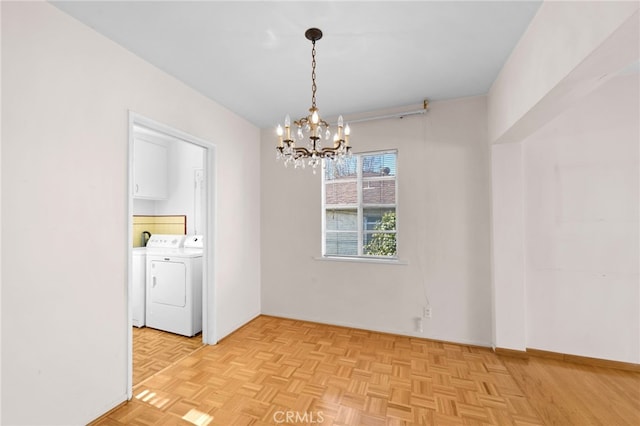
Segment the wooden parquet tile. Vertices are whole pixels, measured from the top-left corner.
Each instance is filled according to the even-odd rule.
[[[133,385],[138,384],[165,368],[175,363],[203,345],[201,333],[191,338],[146,327],[139,328],[133,326]]]
[[[265,316],[260,316],[214,346],[207,346],[190,354],[174,365],[135,386],[132,400],[93,423],[97,426],[148,425],[259,425],[291,424],[356,425],[529,425],[556,424],[611,424],[603,413],[572,418],[570,414],[589,409],[591,402],[569,397],[570,406],[554,408],[555,417],[544,417],[549,410],[544,408],[560,395],[570,394],[580,385],[581,370],[561,383],[554,383],[543,365],[533,365],[553,384],[541,390],[545,383],[527,376],[527,360],[502,358],[486,348],[472,347]],[[634,424],[640,408],[631,387],[640,384],[637,373],[621,374],[605,371],[610,386],[599,386],[597,376],[589,376],[589,386],[598,386],[599,398],[612,399],[618,412],[614,424]],[[624,391],[631,395],[619,395],[616,380],[622,378]],[[564,362],[565,374],[572,374],[573,367]]]

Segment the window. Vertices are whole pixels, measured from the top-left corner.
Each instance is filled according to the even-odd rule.
[[[396,240],[396,196],[397,190],[396,167],[397,151],[385,151],[381,152],[357,154],[341,161],[335,160],[326,160],[323,176],[323,256],[333,256],[397,257]]]

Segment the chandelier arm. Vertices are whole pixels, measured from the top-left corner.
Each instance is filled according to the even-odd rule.
[[[332,153],[334,154],[338,152],[339,148],[340,147],[333,148],[327,147],[323,147],[321,151],[323,153]]]
[[[300,156],[305,157],[311,156],[312,152],[307,149],[308,148],[300,147],[296,147],[294,148],[295,154],[295,158],[299,158],[299,155],[297,154],[300,154]]]
[[[307,124],[313,123],[310,117],[304,117],[294,121],[294,124],[299,127],[303,127]],[[320,119],[318,123],[317,122],[317,126],[325,127],[327,129],[331,128],[330,127],[329,123],[324,120]]]
[[[311,122],[309,118],[307,117],[305,117],[295,121],[293,123],[299,127],[303,127],[307,124]]]

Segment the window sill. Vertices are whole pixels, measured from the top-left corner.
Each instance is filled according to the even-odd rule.
[[[333,261],[342,262],[365,263],[387,264],[394,265],[408,265],[408,261],[403,260],[396,258],[374,258],[358,257],[324,256],[319,257],[315,257],[312,259],[319,261]]]

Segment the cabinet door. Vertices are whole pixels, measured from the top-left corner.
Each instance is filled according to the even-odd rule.
[[[140,139],[134,139],[133,167],[134,171],[133,188],[133,194],[134,198],[156,199],[166,199],[168,195],[167,182],[168,165],[167,147],[162,145],[150,142]]]

